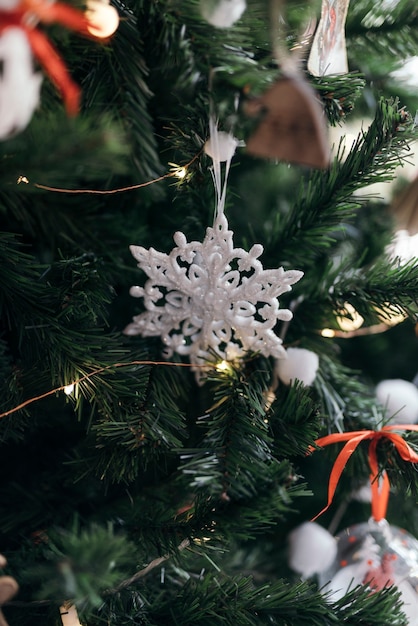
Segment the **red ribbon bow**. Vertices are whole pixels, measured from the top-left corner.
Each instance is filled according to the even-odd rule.
[[[327,510],[331,504],[341,475],[349,459],[360,443],[365,440],[371,440],[368,455],[372,496],[371,500],[372,516],[376,521],[384,520],[386,513],[390,488],[389,479],[386,472],[382,472],[382,482],[379,486],[379,469],[376,450],[379,440],[386,439],[391,441],[403,460],[413,463],[418,463],[418,455],[399,434],[391,432],[397,430],[405,430],[418,431],[418,425],[388,425],[378,431],[368,430],[354,431],[346,433],[335,433],[318,439],[314,442],[320,447],[335,443],[346,441],[346,443],[336,458],[330,476],[328,487],[328,501],[326,507],[319,512],[311,521],[315,520]],[[309,452],[315,451],[315,447],[310,446]]]
[[[38,60],[62,95],[68,115],[77,115],[79,108],[80,90],[77,84],[73,82],[63,61],[44,33],[34,27],[38,22],[49,23],[57,22],[84,35],[91,37],[88,31],[89,21],[83,12],[59,2],[51,3],[46,0],[22,0],[16,9],[8,11],[0,9],[0,34],[9,27],[18,27],[25,32],[34,55]]]

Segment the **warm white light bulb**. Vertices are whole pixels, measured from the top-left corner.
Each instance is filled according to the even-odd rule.
[[[185,178],[186,174],[186,168],[184,167],[180,167],[177,171],[175,175],[177,178],[181,179]]]
[[[64,393],[67,395],[71,395],[71,394],[74,390],[74,383],[72,383],[70,384],[65,386],[64,389]]]
[[[216,370],[219,372],[226,372],[230,371],[230,367],[229,363],[225,360],[223,360],[216,365]]]
[[[104,0],[87,0],[87,5],[86,16],[89,22],[87,28],[90,34],[99,38],[107,38],[114,34],[119,25],[119,15],[116,9]]]

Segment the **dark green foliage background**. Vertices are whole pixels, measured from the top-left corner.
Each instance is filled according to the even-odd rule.
[[[340,151],[327,170],[319,171],[253,158],[239,147],[231,169],[226,211],[236,246],[264,245],[263,267],[304,270],[304,278],[279,300],[282,308],[298,302],[284,343],[316,351],[321,365],[313,387],[278,385],[273,403],[266,407],[266,396],[273,382],[274,361],[251,354],[225,372],[213,371],[201,387],[182,360],[173,359],[173,366],[161,366],[160,338],[126,337],[122,330],[144,306],[129,295],[129,287],[145,281],[128,249],[131,243],[170,252],[175,231],[181,230],[189,240],[201,241],[213,218],[214,197],[209,158],[203,153],[211,102],[223,128],[245,142],[255,125],[245,114],[245,101],[264,92],[282,74],[271,56],[268,2],[251,0],[243,17],[231,30],[215,29],[202,19],[197,0],[114,1],[122,21],[113,39],[100,45],[56,26],[46,29],[82,90],[82,111],[76,119],[66,118],[60,98],[47,78],[43,82],[41,103],[27,129],[0,144],[0,360],[1,412],[8,413],[0,419],[0,551],[9,559],[5,572],[19,580],[20,593],[4,610],[11,626],[60,625],[59,606],[65,601],[76,602],[83,623],[92,625],[261,625],[406,624],[395,588],[371,595],[359,588],[337,603],[327,603],[314,581],[303,582],[287,567],[287,534],[325,505],[327,479],[338,449],[334,446],[306,457],[307,449],[319,435],[341,429],[378,428],[383,409],[375,404],[374,385],[385,377],[412,380],[417,372],[417,322],[418,266],[390,263],[383,253],[395,226],[388,199],[366,197],[362,190],[370,184],[392,180],[399,164],[411,156],[417,96],[389,74],[417,51],[418,15],[414,2],[403,0],[387,11],[366,0],[351,2],[346,29],[350,74],[315,78],[300,68],[322,102],[328,124],[344,128],[347,119],[369,119],[344,161]],[[393,488],[387,519],[418,536],[416,471],[389,446],[379,448],[380,468],[390,468]],[[337,328],[336,311],[352,303],[370,325],[379,321],[375,309],[389,304],[406,313],[410,319],[385,333],[348,339],[324,339],[321,328]],[[349,494],[368,478],[367,447],[359,448],[344,472],[332,509],[318,521],[326,527],[341,510],[340,528],[369,518],[370,506],[349,500]],[[320,3],[290,2],[284,11],[287,47],[293,47],[310,14],[319,15]],[[169,172],[172,164],[190,164],[184,181],[171,177],[139,187]],[[50,192],[39,186],[78,190],[131,190],[107,194]],[[81,378],[74,393],[49,392]],[[14,412],[21,402],[48,394]],[[416,435],[405,436],[416,447]]]

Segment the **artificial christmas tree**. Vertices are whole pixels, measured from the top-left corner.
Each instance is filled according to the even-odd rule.
[[[405,625],[411,623],[411,572],[395,568],[365,532],[358,540],[359,555],[348,557],[356,573],[354,584],[338,596],[327,592],[323,569],[305,557],[299,528],[324,509],[336,459],[339,481],[332,485],[333,502],[315,522],[315,559],[322,560],[316,537],[326,536],[335,556],[339,544],[332,536],[371,521],[405,529],[411,564],[416,562],[414,537],[418,536],[415,423],[401,424],[376,386],[382,381],[415,381],[417,352],[418,266],[412,249],[405,258],[394,246],[396,225],[392,197],[378,198],[364,188],[399,177],[395,195],[406,185],[398,166],[411,157],[416,97],[390,75],[418,44],[418,16],[413,2],[359,2],[288,3],[178,0],[111,2],[121,21],[115,35],[101,42],[45,20],[47,7],[34,1],[18,4],[27,29],[39,29],[54,45],[81,94],[80,114],[70,118],[46,71],[34,66],[40,98],[30,100],[23,124],[8,124],[2,136],[0,268],[1,468],[0,551],[8,561],[0,572],[16,585],[1,608],[9,626],[112,625],[277,625],[330,624]],[[320,50],[324,18],[340,8],[348,56],[341,72],[307,71],[313,44]],[[348,119],[367,119],[353,144],[332,146],[324,127],[340,127],[343,138]],[[273,105],[272,94],[289,80],[303,85],[304,106]],[[252,139],[267,127],[280,151],[274,155],[251,151]],[[6,37],[14,3],[0,0],[0,37]],[[0,81],[0,103],[7,111],[18,96]],[[341,464],[339,444],[355,437],[355,454]],[[35,6],[42,9],[42,23],[26,22]],[[306,160],[307,137],[312,143],[319,160]],[[375,510],[382,496],[389,501],[382,520]],[[89,8],[77,3],[70,7],[88,21]],[[325,436],[337,444],[321,448]]]

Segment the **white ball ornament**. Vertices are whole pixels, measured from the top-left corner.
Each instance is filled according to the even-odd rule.
[[[6,139],[25,128],[29,122],[39,102],[42,75],[34,72],[31,48],[26,35],[23,30],[17,27],[11,27],[6,29],[0,37],[0,65],[3,69],[0,79],[0,139]]]
[[[297,379],[306,386],[311,386],[315,379],[319,364],[319,359],[317,354],[309,350],[301,348],[289,348],[286,350],[287,358],[279,359],[276,363],[275,371],[280,380],[285,384],[289,385]]]
[[[400,379],[389,379],[380,382],[376,387],[376,396],[378,401],[385,409],[385,414],[392,424],[413,424],[418,422],[418,389],[413,383]]]
[[[335,538],[325,529],[314,522],[305,522],[293,530],[288,537],[289,545],[289,556],[288,561],[290,568],[305,578],[308,578],[329,568],[336,558],[337,550],[337,543]]]
[[[246,8],[246,0],[201,0],[200,5],[201,16],[210,24],[218,28],[229,28],[238,20],[239,20]]]

